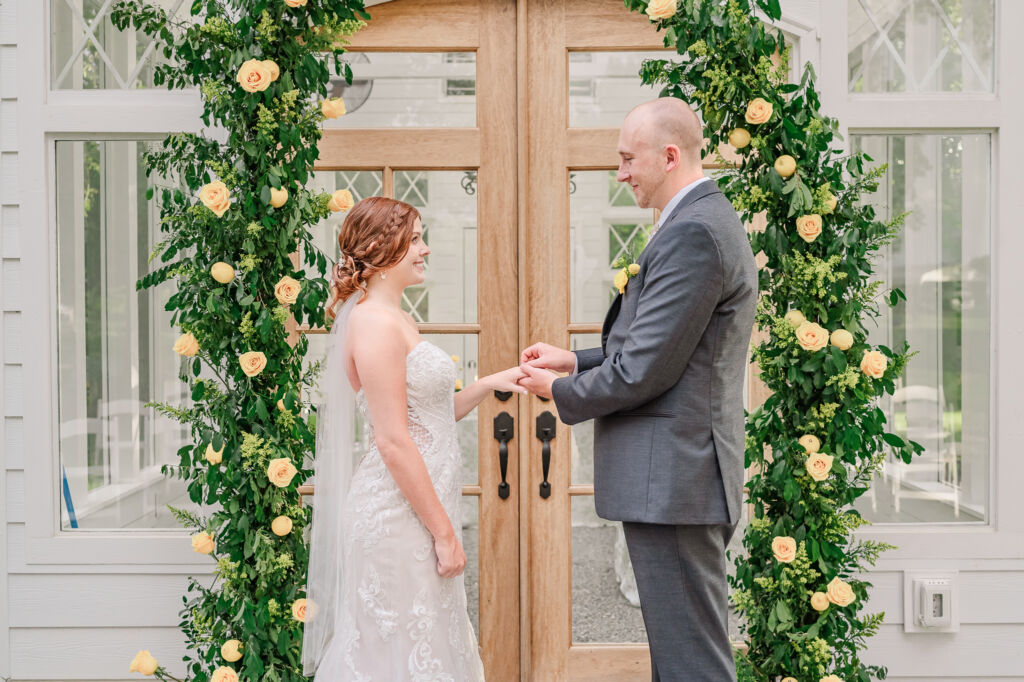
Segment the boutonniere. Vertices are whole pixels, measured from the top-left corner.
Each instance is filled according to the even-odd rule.
[[[640,270],[640,266],[636,263],[633,263],[621,268],[614,278],[613,283],[621,295],[624,294],[626,286],[629,280],[630,279],[638,274]]]

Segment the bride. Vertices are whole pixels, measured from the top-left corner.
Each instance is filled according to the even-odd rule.
[[[407,203],[375,196],[357,203],[348,213],[337,239],[342,254],[333,272],[332,326],[323,381],[327,402],[319,408],[306,616],[303,649],[304,673],[324,682],[469,682],[483,680],[483,669],[467,608],[463,572],[466,563],[459,516],[461,457],[455,424],[494,390],[525,392],[516,382],[522,375],[517,367],[484,378],[455,393],[456,369],[447,352],[420,338],[414,319],[400,308],[404,288],[424,282],[424,258],[431,252],[423,240],[419,213]],[[353,412],[357,406],[370,426],[369,449],[357,463],[354,456]]]

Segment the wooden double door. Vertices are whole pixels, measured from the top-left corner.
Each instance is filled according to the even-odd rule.
[[[368,8],[373,18],[348,47],[356,82],[334,89],[345,98],[350,114],[326,126],[316,174],[325,189],[350,188],[357,197],[379,193],[408,201],[420,209],[431,250],[425,286],[407,292],[406,303],[428,338],[453,352],[464,382],[518,364],[521,349],[539,340],[569,348],[599,344],[600,323],[611,299],[612,259],[644,238],[654,215],[637,207],[628,187],[615,183],[617,128],[628,108],[656,94],[641,87],[637,71],[643,58],[661,47],[661,39],[644,16],[626,11],[621,0],[395,0]],[[463,530],[470,561],[467,582],[488,681],[645,680],[651,675],[640,610],[631,603],[631,573],[619,527],[599,519],[593,511],[591,465],[592,431],[588,424],[572,429],[558,422],[554,403],[519,395],[489,397],[459,427],[465,462]],[[334,224],[323,235],[328,249],[336,229]]]

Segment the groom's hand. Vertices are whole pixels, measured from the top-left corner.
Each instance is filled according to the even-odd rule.
[[[551,387],[557,376],[548,370],[534,367],[529,364],[523,364],[519,367],[526,376],[520,379],[518,384],[537,396],[550,399],[552,396]]]
[[[575,369],[576,358],[573,352],[555,347],[545,343],[541,342],[533,345],[523,351],[521,357],[521,364],[530,366],[534,368],[548,369],[558,372],[571,372]]]

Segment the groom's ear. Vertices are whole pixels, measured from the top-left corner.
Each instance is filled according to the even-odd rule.
[[[666,163],[665,168],[666,172],[671,172],[680,166],[682,156],[680,148],[674,144],[669,144],[665,146],[663,153],[666,155]]]

